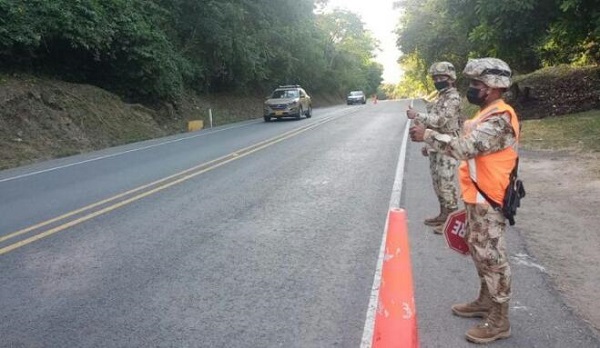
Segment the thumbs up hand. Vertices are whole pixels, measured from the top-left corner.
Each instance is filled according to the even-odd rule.
[[[415,119],[418,115],[418,112],[413,109],[412,106],[409,106],[406,113],[407,113],[407,118],[413,120],[411,119]]]
[[[423,142],[424,140],[424,136],[426,128],[421,124],[419,124],[412,126],[409,130],[409,134],[412,141],[417,142]]]

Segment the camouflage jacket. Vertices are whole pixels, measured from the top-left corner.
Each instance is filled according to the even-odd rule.
[[[460,112],[460,97],[455,87],[451,87],[438,94],[439,95],[436,100],[432,103],[431,108],[427,107],[428,113],[419,113],[415,120],[421,123],[427,128],[434,130],[439,133],[448,134],[455,136],[459,134],[462,122]]]
[[[433,148],[437,150],[460,160],[465,160],[473,158],[479,155],[485,155],[499,151],[515,144],[516,140],[516,136],[514,131],[510,122],[510,113],[504,112],[487,118],[478,124],[476,128],[467,133],[466,130],[458,137],[440,133],[432,130],[426,130],[424,137],[425,142]]]

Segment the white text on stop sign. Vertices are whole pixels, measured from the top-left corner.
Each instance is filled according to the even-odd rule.
[[[465,234],[466,234],[465,223],[461,221],[455,221],[453,226],[452,227],[451,233],[459,236],[463,238],[464,238]]]

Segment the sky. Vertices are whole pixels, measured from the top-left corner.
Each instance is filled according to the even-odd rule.
[[[384,83],[398,83],[402,73],[400,68],[397,63],[400,52],[395,45],[396,37],[393,31],[398,21],[399,15],[399,11],[392,8],[394,0],[329,0],[328,8],[342,8],[353,12],[360,16],[365,26],[380,42],[380,48],[382,51],[377,53],[377,61],[383,65],[384,69],[383,75]]]

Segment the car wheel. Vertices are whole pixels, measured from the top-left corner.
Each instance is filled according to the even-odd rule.
[[[308,109],[305,115],[306,115],[306,118],[311,118],[312,116],[312,106],[310,105],[309,104]]]
[[[271,120],[272,119],[268,116],[264,116],[264,121],[266,122],[270,122]]]
[[[304,113],[302,106],[299,106],[298,114],[296,115],[296,119],[299,120]]]

